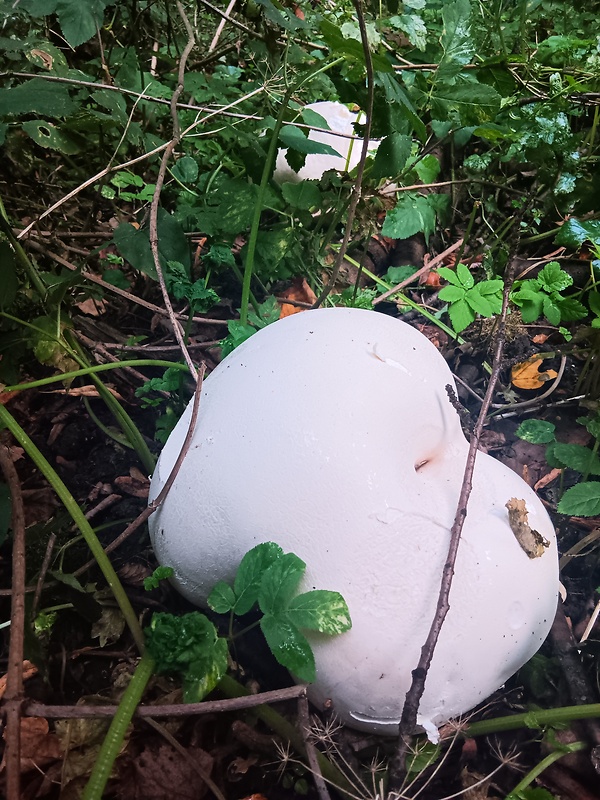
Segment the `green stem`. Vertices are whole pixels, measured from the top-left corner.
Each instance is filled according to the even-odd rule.
[[[490,734],[527,727],[528,728],[541,728],[547,725],[556,725],[569,723],[574,720],[592,718],[600,716],[600,703],[594,704],[581,705],[531,711],[520,714],[484,720],[468,724],[464,730],[465,735],[472,737]]]
[[[111,589],[139,650],[143,652],[144,644],[143,634],[136,615],[117,575],[111,563],[95,533],[76,501],[56,472],[4,405],[0,404],[0,422],[6,426],[51,485],[82,534],[107,582]]]
[[[108,363],[84,368],[56,375],[42,379],[22,384],[17,384],[5,387],[3,391],[22,391],[47,385],[57,382],[71,380],[75,378],[90,375],[109,370],[130,367],[150,366],[172,368],[184,371],[189,371],[187,365],[179,362],[174,362],[162,360],[144,359],[134,359],[130,360]]]
[[[559,747],[561,748],[548,755],[533,768],[517,785],[507,796],[505,800],[518,800],[524,790],[544,771],[555,762],[566,755],[586,749],[587,745],[583,742],[575,742]]]
[[[125,691],[102,744],[91,774],[82,796],[82,800],[101,800],[115,761],[119,754],[128,728],[148,682],[154,672],[154,661],[147,655],[143,655]]]
[[[2,200],[0,198],[0,228],[6,235],[14,251],[17,258],[43,302],[46,297],[47,293],[47,288],[44,284],[37,270],[20,243],[14,235]]]

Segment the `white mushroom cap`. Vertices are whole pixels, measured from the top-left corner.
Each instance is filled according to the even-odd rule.
[[[315,702],[332,699],[337,714],[351,726],[384,733],[395,733],[406,693],[435,610],[468,449],[457,414],[448,400],[445,385],[454,385],[450,369],[435,347],[413,327],[379,313],[353,309],[326,309],[293,315],[261,330],[227,357],[205,382],[197,426],[189,452],[163,506],[149,520],[157,560],[175,569],[174,583],[185,596],[201,606],[217,580],[231,580],[244,553],[260,542],[273,541],[307,561],[304,588],[338,590],[349,604],[353,630],[334,638],[311,635],[317,666],[317,681],[309,690]],[[549,631],[557,605],[558,581],[557,550],[553,525],[537,496],[520,477],[488,455],[478,454],[471,496],[446,617],[420,707],[420,723],[428,729],[465,712],[484,700],[537,651]],[[526,501],[530,525],[551,543],[539,558],[528,558],[508,525],[507,501],[514,497]],[[189,407],[165,446],[152,481],[150,496],[156,498],[178,455],[188,427]]]
[[[285,157],[287,150],[283,149],[278,151],[273,179],[278,183],[320,179],[327,170],[352,171],[357,165],[360,159],[363,140],[359,138],[352,139],[321,131],[309,130],[308,139],[329,145],[340,155],[307,154],[304,166],[297,172],[291,168]],[[330,101],[319,101],[306,106],[326,119],[330,129],[347,137],[356,135],[353,125],[358,119],[358,114],[352,112],[342,103]],[[373,151],[377,149],[379,141],[374,140],[369,143]]]

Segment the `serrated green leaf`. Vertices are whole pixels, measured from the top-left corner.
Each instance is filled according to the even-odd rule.
[[[240,563],[234,580],[235,604],[235,614],[242,615],[247,613],[258,600],[259,591],[262,579],[268,568],[284,555],[280,546],[272,542],[259,544],[247,552]]]
[[[80,147],[69,135],[52,123],[45,120],[31,120],[22,123],[22,128],[31,138],[35,142],[42,147],[59,151],[66,154],[74,154],[80,152]]]
[[[536,419],[530,419],[522,422],[516,431],[516,435],[520,438],[528,442],[536,444],[546,444],[555,440],[555,425],[547,421]]]
[[[98,30],[102,27],[104,10],[109,0],[57,0],[56,10],[63,35],[71,47],[76,47],[88,41],[95,36]]]
[[[322,201],[322,195],[318,187],[314,182],[305,180],[298,183],[286,182],[281,185],[282,194],[285,200],[293,207],[302,210],[310,210],[321,207]]]
[[[450,285],[451,286],[446,286],[441,289],[438,294],[439,298],[445,302],[453,303],[465,299],[466,294],[466,290],[462,287]]]
[[[456,268],[456,273],[461,285],[468,289],[472,288],[475,282],[472,274],[468,267],[464,263],[459,263]]]
[[[279,614],[287,607],[297,588],[306,568],[306,564],[299,557],[292,553],[288,553],[281,556],[272,563],[263,573],[258,593],[258,601],[261,611],[265,614]]]
[[[287,618],[271,614],[266,614],[260,621],[260,626],[268,645],[277,661],[289,670],[299,679],[310,683],[315,680],[315,664],[312,649],[307,639]]]
[[[596,416],[597,417],[581,417],[577,418],[577,422],[585,427],[592,436],[596,439],[600,439],[600,417]]]
[[[584,474],[600,475],[600,458],[588,448],[578,444],[562,443],[556,443],[553,448],[553,456],[564,466]]]
[[[475,314],[468,304],[465,300],[459,300],[458,302],[452,303],[449,307],[448,311],[454,330],[458,333],[467,328],[475,319]]]
[[[555,238],[555,242],[560,245],[573,249],[579,249],[584,242],[588,241],[595,245],[600,244],[600,220],[581,221],[574,218],[570,218],[561,226]]]
[[[232,610],[236,602],[236,596],[232,587],[224,581],[219,581],[214,587],[207,598],[207,603],[210,609],[219,614],[225,614]]]
[[[312,109],[307,107],[304,107],[301,112],[301,116],[304,123],[315,128],[321,128],[327,130],[331,130],[330,126],[326,118]]]
[[[558,512],[564,514],[572,516],[587,516],[592,517],[600,515],[600,482],[594,482],[581,483],[567,490],[558,504],[557,508]]]
[[[455,286],[459,287],[464,288],[462,284],[455,271],[449,268],[445,267],[439,267],[437,271],[440,276]]]
[[[543,313],[547,320],[553,325],[559,325],[561,320],[561,315],[560,310],[551,297],[545,296],[542,302]]]
[[[309,138],[303,130],[293,125],[282,126],[279,137],[284,146],[292,149],[303,154],[321,154],[341,157],[340,153],[329,145]]]
[[[471,35],[469,22],[471,11],[469,0],[456,0],[443,5],[442,14],[443,28],[440,43],[444,52],[438,68],[437,77],[438,81],[450,81],[458,75],[465,64],[469,63],[474,53],[474,45]]]
[[[487,296],[495,294],[502,294],[504,287],[504,282],[500,279],[494,279],[482,281],[478,283],[478,290],[483,296]]]
[[[349,611],[346,603],[340,593],[324,590],[314,590],[294,597],[287,608],[286,617],[297,627],[317,631],[325,634],[334,635],[342,633],[350,629],[352,625]]]
[[[416,135],[421,142],[425,142],[427,138],[427,130],[425,125],[416,111],[404,89],[395,75],[384,72],[379,72],[376,76],[376,85],[382,86],[387,103],[394,103],[399,106],[403,114],[410,123]]]
[[[394,208],[387,212],[382,229],[382,234],[391,238],[400,239],[406,239],[419,232],[424,233],[426,241],[435,228],[436,215],[434,209],[429,201],[428,197],[405,192],[400,198]]]
[[[560,292],[572,285],[574,279],[564,270],[563,270],[558,262],[554,261],[545,265],[538,275],[537,280],[540,286],[549,293],[554,292]]]
[[[567,322],[574,321],[585,318],[588,314],[586,307],[579,301],[572,297],[561,297],[555,301],[559,309],[562,322]]]
[[[494,313],[490,301],[479,293],[479,286],[475,286],[466,292],[465,299],[471,308],[478,314],[485,318],[491,317]]]
[[[436,84],[431,94],[432,113],[441,119],[455,113],[459,114],[462,125],[476,125],[494,118],[500,109],[502,98],[494,88],[488,85],[470,81],[470,82],[458,85]]]

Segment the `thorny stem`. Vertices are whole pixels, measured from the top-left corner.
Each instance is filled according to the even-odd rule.
[[[443,570],[435,615],[429,633],[421,650],[421,654],[417,667],[412,671],[413,679],[407,694],[400,721],[398,747],[389,764],[389,785],[391,791],[399,791],[404,779],[406,758],[409,752],[413,733],[416,726],[418,709],[425,687],[426,678],[443,624],[449,609],[449,596],[460,539],[467,513],[467,505],[471,492],[477,449],[502,366],[502,360],[509,295],[512,284],[513,276],[508,274],[504,291],[502,309],[499,321],[491,374],[477,421],[472,434],[455,518],[450,533],[450,541],[448,553]]]
[[[362,193],[362,183],[370,141],[372,123],[374,96],[374,73],[364,13],[362,0],[352,0],[357,16],[365,59],[367,92],[366,120],[361,155],[347,216],[343,239],[335,260],[332,272],[328,282],[323,288],[313,307],[317,308],[321,306],[335,285],[351,237],[353,224],[357,209]]]
[[[10,490],[12,511],[13,550],[12,555],[12,586],[11,629],[4,704],[6,711],[5,752],[6,774],[6,792],[8,800],[17,800],[20,796],[20,752],[21,704],[23,688],[23,668],[25,621],[25,521],[23,499],[18,476],[8,448],[0,444],[0,469]]]
[[[183,338],[181,326],[175,315],[167,289],[160,261],[158,242],[158,211],[160,196],[164,182],[168,162],[173,152],[181,139],[181,132],[177,109],[177,101],[184,88],[184,76],[186,61],[195,43],[194,32],[181,3],[177,0],[177,8],[188,34],[188,40],[180,58],[177,86],[172,96],[170,109],[173,122],[173,136],[162,156],[150,210],[149,236],[154,265],[158,278],[166,309],[169,315],[175,337],[180,347],[183,356],[193,377],[197,380],[197,372]]]

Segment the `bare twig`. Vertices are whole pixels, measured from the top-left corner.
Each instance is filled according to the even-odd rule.
[[[374,92],[374,72],[367,32],[362,0],[353,0],[354,6],[359,24],[365,60],[367,91],[368,96],[366,112],[366,120],[360,160],[357,169],[357,173],[350,200],[343,239],[335,260],[332,272],[328,282],[323,288],[313,307],[318,308],[328,296],[335,284],[348,247],[358,204],[362,194],[362,183],[370,142],[373,110]]]
[[[209,47],[208,52],[210,54],[215,50],[223,30],[227,21],[227,17],[224,16],[220,21],[214,36]],[[238,0],[230,0],[229,4],[226,9],[225,14],[229,17],[237,1]]]
[[[198,371],[198,376],[193,401],[189,426],[179,455],[166,481],[159,494],[125,530],[104,549],[107,554],[116,549],[144,523],[159,507],[166,497],[177,475],[189,449],[196,425],[203,382],[206,366],[203,361]],[[77,569],[73,574],[78,576],[94,565],[96,561],[92,559]]]
[[[172,97],[170,109],[173,122],[173,135],[162,156],[150,210],[149,234],[150,244],[154,265],[158,278],[165,306],[173,327],[173,331],[187,365],[193,377],[198,380],[196,368],[187,349],[183,336],[183,330],[175,315],[166,285],[161,265],[158,244],[158,210],[160,198],[169,159],[181,139],[181,131],[177,109],[177,101],[184,88],[184,76],[187,59],[195,43],[194,31],[188,19],[180,0],[177,0],[177,8],[188,34],[188,40],[180,58],[177,85]]]
[[[513,275],[509,275],[506,280],[501,314],[499,320],[491,374],[478,418],[471,437],[456,514],[450,533],[450,540],[448,554],[443,568],[436,610],[429,633],[423,646],[417,667],[412,671],[413,679],[407,694],[400,721],[398,747],[389,765],[390,787],[391,791],[399,791],[404,779],[406,758],[410,750],[411,740],[416,724],[418,709],[425,687],[426,678],[443,624],[449,608],[449,595],[454,573],[454,568],[462,531],[467,513],[467,506],[471,491],[476,457],[479,443],[487,415],[502,366],[502,358],[505,339],[506,318],[508,307],[508,299],[513,280]]]
[[[406,287],[423,274],[432,269],[444,260],[450,254],[463,245],[463,238],[459,240],[442,252],[433,258],[425,265],[410,276],[386,292],[375,299],[372,304],[374,306]]]
[[[144,718],[149,717],[163,718],[168,717],[184,717],[232,711],[236,711],[263,705],[286,701],[300,697],[306,693],[306,686],[294,686],[288,688],[228,699],[212,701],[208,700],[197,703],[186,703],[151,705],[141,705],[136,709],[135,716]],[[24,716],[38,716],[50,719],[65,718],[109,718],[115,715],[117,705],[89,705],[47,705],[33,702],[27,704],[23,711]]]
[[[263,36],[245,25],[229,15],[229,9],[225,12],[215,6],[207,0],[197,0],[203,5],[215,14],[221,17],[225,21],[230,22],[235,27],[254,38],[265,41]]]
[[[31,619],[34,619],[36,614],[44,584],[49,567],[57,537],[56,533],[52,532],[49,537],[44,557],[36,585],[34,596],[31,609]]]
[[[12,581],[11,628],[5,692],[3,702],[6,714],[5,751],[6,773],[6,800],[20,800],[20,778],[21,710],[23,695],[23,669],[25,618],[25,521],[23,501],[19,479],[8,448],[4,445],[0,445],[0,466],[11,495],[13,541],[12,564]]]
[[[303,737],[308,764],[313,776],[314,783],[320,800],[331,800],[327,786],[322,774],[320,768],[316,753],[316,749],[310,738],[310,715],[307,697],[305,695],[298,697],[298,726]]]

